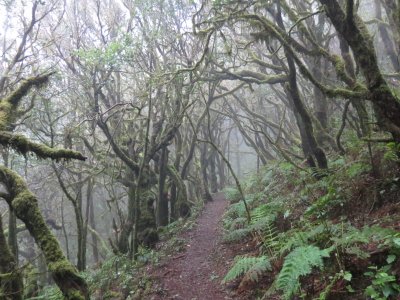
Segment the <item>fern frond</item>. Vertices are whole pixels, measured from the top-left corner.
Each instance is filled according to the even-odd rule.
[[[273,213],[270,208],[269,205],[265,204],[262,204],[251,211],[251,219],[253,224],[263,219],[270,218]]]
[[[318,225],[311,224],[307,224],[302,231],[295,229],[289,232],[286,232],[283,236],[284,241],[282,242],[283,246],[280,249],[280,254],[283,255],[288,252],[293,250],[295,248],[308,245],[312,243],[321,242],[321,237],[323,237],[326,231],[326,227],[322,224],[316,224]],[[328,241],[326,240],[323,242],[325,243]],[[331,227],[330,223],[327,224]]]
[[[250,228],[239,228],[241,229],[234,230],[225,235],[223,239],[224,242],[232,242],[239,241],[245,238],[251,234],[252,233],[252,229]]]
[[[258,257],[238,257],[234,265],[226,275],[222,281],[222,284],[235,279],[245,274],[248,279],[255,282],[258,282],[260,276],[266,271],[271,269],[270,262],[266,256],[262,256]]]
[[[284,299],[290,299],[294,293],[298,290],[300,284],[299,280],[301,276],[307,275],[311,273],[313,267],[322,268],[323,266],[323,257],[329,257],[330,249],[326,249],[322,250],[315,246],[310,245],[297,248],[287,255],[285,259],[284,264],[278,276],[277,283],[277,288],[284,291]]]
[[[226,198],[227,199],[232,203],[236,203],[240,201],[240,197],[241,197],[239,192],[238,189],[230,187],[226,187],[223,192]]]
[[[241,217],[240,217],[231,221],[228,228],[229,230],[233,230],[241,228],[244,228],[247,224],[247,218]]]

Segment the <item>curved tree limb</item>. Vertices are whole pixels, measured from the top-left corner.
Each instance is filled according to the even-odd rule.
[[[38,158],[43,159],[49,158],[54,160],[67,159],[75,159],[83,161],[87,159],[79,152],[67,149],[62,149],[52,148],[45,145],[33,142],[24,136],[19,134],[13,134],[10,132],[4,131],[0,131],[0,144],[4,146],[9,147],[24,155],[30,152],[34,153]]]
[[[58,286],[66,299],[74,299],[78,300],[89,299],[88,288],[84,279],[78,275],[77,271],[73,265],[66,259],[56,238],[50,230],[42,216],[38,206],[38,201],[36,197],[28,188],[19,174],[3,166],[0,166],[0,181],[7,187],[10,197],[7,201],[9,205],[19,219],[23,222],[30,233],[45,256],[48,268],[55,282]]]

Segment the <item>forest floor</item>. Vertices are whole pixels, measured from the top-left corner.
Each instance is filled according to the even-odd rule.
[[[184,240],[185,247],[183,251],[163,259],[160,263],[158,267],[151,271],[151,276],[154,283],[153,288],[153,294],[148,296],[152,300],[170,299],[181,300],[214,300],[237,299],[234,292],[221,284],[221,281],[232,264],[235,253],[226,245],[222,243],[222,226],[221,221],[224,213],[229,203],[225,198],[223,193],[218,193],[213,196],[214,200],[206,205],[204,209],[198,217],[196,226],[192,229],[181,234],[180,238]]]

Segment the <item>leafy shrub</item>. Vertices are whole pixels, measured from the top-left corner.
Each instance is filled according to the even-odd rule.
[[[398,283],[398,281],[394,275],[390,274],[391,265],[390,264],[378,269],[376,266],[370,266],[369,269],[371,270],[363,274],[371,278],[371,284],[365,290],[365,294],[372,299],[382,300],[389,299],[389,297],[394,297],[400,295],[400,286]]]

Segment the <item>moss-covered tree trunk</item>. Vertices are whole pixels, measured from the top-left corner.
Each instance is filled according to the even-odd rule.
[[[23,222],[30,233],[34,238],[37,244],[42,251],[46,259],[47,266],[55,282],[58,286],[66,299],[77,299],[75,300],[89,299],[88,289],[86,283],[83,278],[79,276],[76,269],[65,257],[57,240],[46,224],[42,216],[38,206],[38,201],[35,195],[29,191],[22,178],[17,173],[0,165],[0,181],[4,183],[7,188],[10,197],[6,199],[9,205],[14,211],[17,217]]]
[[[157,226],[166,226],[168,223],[168,194],[166,190],[166,186],[167,170],[166,171],[168,160],[168,150],[165,146],[161,151],[160,159],[158,163],[159,175],[158,189],[157,212]]]
[[[167,168],[168,176],[170,177],[177,189],[177,197],[175,205],[175,214],[174,212],[175,217],[186,217],[190,214],[190,210],[189,206],[187,202],[188,196],[185,184],[180,175],[174,166],[168,165]]]
[[[79,271],[84,271],[86,267],[86,250],[87,232],[87,228],[85,224],[83,216],[82,203],[82,178],[81,174],[78,175],[78,184],[75,190],[75,197],[69,192],[60,174],[53,163],[53,168],[56,173],[57,178],[61,188],[64,194],[71,203],[73,207],[76,224],[77,234],[77,267]]]
[[[216,169],[216,155],[215,151],[212,150],[209,158],[210,176],[210,188],[212,193],[214,193],[218,192],[218,181]]]
[[[135,185],[133,181],[130,181],[128,188],[128,206],[127,210],[128,212],[126,220],[123,223],[121,227],[121,232],[119,238],[117,242],[117,247],[119,252],[124,254],[128,253],[129,249],[129,237],[133,229],[134,220],[135,216],[134,210],[135,202]],[[133,171],[132,173],[127,167],[127,172],[132,175],[133,175]]]
[[[8,234],[8,244],[10,248],[11,251],[15,257],[17,262],[18,262],[18,251],[17,232],[17,219],[14,212],[10,210],[9,213],[9,220],[8,225],[9,223]]]
[[[328,168],[328,162],[325,153],[319,145],[315,137],[312,120],[309,113],[300,96],[297,83],[297,77],[295,64],[292,55],[285,45],[284,50],[287,61],[289,71],[288,78],[288,84],[287,89],[290,94],[293,105],[295,110],[295,114],[298,114],[298,124],[301,134],[303,149],[305,149],[305,154],[310,164],[311,160],[310,154],[316,160],[318,168],[324,170]],[[278,2],[278,11],[276,17],[277,22],[279,27],[284,28],[283,22],[280,9],[279,2]]]
[[[209,185],[207,169],[208,165],[208,148],[206,144],[202,144],[204,145],[200,145],[200,160],[201,180],[201,196],[203,201],[206,202],[210,202],[212,201],[212,197],[209,189]]]
[[[174,178],[169,175],[172,179],[171,189],[170,190],[171,194],[170,201],[170,220],[173,221],[177,218],[178,214],[177,206],[178,198],[181,192],[178,188],[178,184]],[[179,169],[179,168],[182,156],[182,152],[183,144],[181,133],[178,131],[175,137],[175,159],[173,168],[176,173],[176,177],[177,175],[180,179],[180,175],[175,171]],[[170,173],[169,171],[169,167],[167,165],[167,172]],[[186,197],[185,200],[186,202]]]
[[[377,21],[378,19],[378,25],[377,23],[379,33],[382,41],[383,42],[385,51],[390,60],[390,61],[395,72],[399,72],[400,70],[400,60],[395,46],[390,36],[389,30],[382,20],[382,11],[381,4],[379,0],[375,0],[375,14]]]
[[[358,15],[354,12],[353,1],[348,1],[351,5],[346,8],[346,14],[336,0],[319,0],[323,4],[327,15],[338,32],[347,42],[353,51],[354,57],[358,64],[366,80],[367,87],[371,94],[370,99],[380,127],[385,130],[391,133],[396,142],[400,142],[400,101],[390,89],[379,68],[375,51],[372,40],[365,25]]]
[[[18,174],[4,166],[0,166],[0,182],[6,187],[8,194],[5,198],[11,210],[15,212],[16,217],[22,221],[41,250],[46,259],[48,269],[52,274],[53,279],[60,289],[66,299],[89,299],[88,287],[84,279],[78,275],[78,273],[74,266],[66,259],[57,240],[48,227],[38,207],[38,201],[36,197],[28,188],[22,178]],[[20,115],[19,106],[24,96],[26,96],[32,87],[40,87],[48,81],[50,74],[33,77],[22,81],[18,88],[17,88],[6,97],[0,100],[0,144],[10,147],[20,153],[25,155],[29,152],[35,153],[37,157],[41,158],[62,159],[74,159],[85,160],[86,158],[78,152],[65,149],[57,149],[48,147],[42,144],[35,143],[21,135],[17,135],[7,131],[13,127],[12,125]]]
[[[221,190],[225,187],[226,183],[225,165],[222,159],[217,155],[216,156],[216,163],[218,172],[219,182],[218,188]],[[225,152],[224,149],[221,151]]]
[[[88,217],[91,229],[92,250],[94,262],[97,264],[98,263],[100,258],[99,255],[98,241],[96,233],[96,223],[95,214],[94,203],[93,194],[94,180],[90,178],[88,185],[87,193],[88,209]]]
[[[18,269],[17,262],[8,245],[4,234],[1,213],[0,216],[0,299],[9,300],[23,300],[23,284],[22,275]]]
[[[77,253],[77,267],[79,271],[84,271],[86,267],[86,233],[82,212],[82,203],[80,198],[78,201],[73,204],[74,208],[77,230],[77,242],[78,246]]]
[[[395,47],[397,48],[397,53],[400,53],[400,1],[398,0],[381,0],[385,9],[386,13],[387,16],[389,20],[389,24],[393,34]]]
[[[369,117],[365,101],[361,99],[357,98],[352,98],[351,101],[352,106],[355,108],[359,120],[361,131],[362,136],[368,136],[370,132]],[[347,42],[343,37],[339,37],[340,47],[342,56],[345,63],[345,68],[347,73],[354,83],[356,82],[356,75],[352,55],[351,55],[349,46]]]

